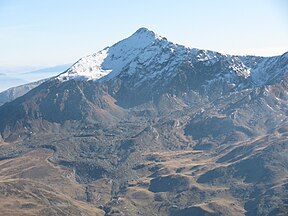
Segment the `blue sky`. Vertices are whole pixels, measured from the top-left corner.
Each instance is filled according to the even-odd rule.
[[[112,45],[120,40],[129,36],[141,27],[146,27],[174,42],[192,47],[214,50],[230,54],[250,54],[267,56],[278,55],[288,51],[288,0],[176,0],[147,0],[143,1],[123,0],[45,0],[0,0],[0,67],[46,66],[69,63],[73,63],[81,57],[95,52],[107,46]]]

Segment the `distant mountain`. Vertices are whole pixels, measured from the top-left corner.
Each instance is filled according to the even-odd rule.
[[[71,65],[72,64],[62,64],[64,65],[59,65],[51,67],[43,68],[36,70],[31,71],[29,72],[21,73],[19,76],[24,78],[32,82],[35,81],[39,81],[37,80],[49,78],[57,75],[62,72],[66,71]]]
[[[70,65],[71,64],[66,64],[64,65],[60,65],[52,67],[45,68],[29,72],[28,72],[17,74],[18,77],[25,78],[26,80],[22,79],[9,77],[4,74],[0,74],[0,82],[1,86],[0,90],[0,106],[5,103],[13,100],[25,94],[29,91],[45,81],[49,78],[50,78],[68,69]],[[1,92],[2,89],[3,92]]]
[[[0,106],[4,104],[5,103],[12,101],[21,96],[22,96],[28,92],[42,83],[48,80],[46,79],[42,79],[44,80],[41,80],[34,82],[18,86],[10,88],[2,92],[0,92]]]
[[[42,68],[40,69],[27,72],[21,73],[18,74],[18,77],[25,78],[23,79],[28,80],[31,82],[35,82],[39,80],[50,78],[59,74],[67,70],[71,65],[72,64],[62,64],[64,65],[59,65],[51,67]]]
[[[0,150],[0,158],[5,162],[0,165],[1,194],[0,198],[3,202],[10,199],[24,202],[23,197],[29,198],[23,207],[8,206],[0,203],[0,210],[10,210],[17,214],[28,205],[31,212],[38,211],[42,214],[64,215],[95,214],[106,215],[286,215],[288,207],[287,199],[288,159],[288,53],[272,57],[242,56],[227,55],[212,51],[189,48],[175,44],[145,28],[141,28],[129,37],[92,55],[84,57],[62,73],[45,81],[24,95],[0,107],[0,131],[2,143]]]
[[[37,67],[33,66],[13,66],[15,67],[11,66],[0,66],[0,73],[8,74],[12,74],[19,73],[27,71],[32,71],[37,69]]]
[[[27,82],[28,81],[20,78],[18,78],[9,76],[3,73],[0,73],[0,92],[4,90],[9,88],[11,86],[15,86],[23,84]]]
[[[26,74],[32,74],[47,73],[58,73],[59,75],[59,72],[67,70],[71,65],[72,64],[65,64],[63,65],[59,65],[51,67],[44,68],[28,72],[23,73]]]

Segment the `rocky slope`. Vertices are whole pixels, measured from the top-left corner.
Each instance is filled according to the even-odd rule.
[[[12,191],[22,183],[7,184],[8,180],[12,182],[27,181],[24,187],[30,188],[29,184],[43,181],[34,178],[35,175],[47,178],[47,186],[69,182],[71,188],[67,195],[67,188],[59,188],[58,192],[39,186],[43,190],[48,191],[45,197],[53,196],[58,204],[42,203],[43,197],[36,206],[34,200],[20,200],[26,205],[28,201],[35,205],[30,208],[31,212],[43,212],[50,205],[56,215],[82,214],[91,215],[91,211],[109,215],[272,215],[287,213],[288,148],[288,111],[288,58],[287,53],[273,57],[235,56],[225,55],[212,51],[193,49],[175,44],[142,27],[130,37],[93,55],[82,58],[69,69],[58,76],[48,80],[21,97],[0,107],[0,130],[2,142],[0,146],[0,156],[3,164],[20,162],[31,153],[33,158],[38,156],[32,153],[48,148],[49,154],[48,163],[56,169],[44,173],[36,169],[33,176],[29,170],[34,170],[34,163],[29,163],[21,175],[14,175],[13,171],[0,173],[4,191]],[[1,199],[16,199],[14,193],[5,192]],[[66,210],[65,205],[73,205],[72,213]],[[56,178],[61,173],[61,178]]]

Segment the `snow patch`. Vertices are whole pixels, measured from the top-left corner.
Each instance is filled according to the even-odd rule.
[[[109,48],[107,48],[95,54],[87,56],[81,59],[65,72],[61,74],[57,77],[56,78],[61,81],[66,81],[71,79],[86,80],[96,80],[101,78],[105,76],[111,72],[113,70],[106,70],[101,67],[104,60],[107,56],[108,54]]]

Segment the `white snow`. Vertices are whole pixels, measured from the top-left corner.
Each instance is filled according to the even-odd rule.
[[[230,69],[234,71],[238,76],[241,76],[245,78],[246,80],[250,75],[250,68],[248,68],[241,62],[236,62],[230,66]]]
[[[94,54],[82,58],[65,72],[55,78],[63,82],[71,79],[84,80],[104,80],[111,79],[117,76],[133,76],[137,78],[137,82],[133,84],[138,87],[143,81],[151,80],[151,83],[160,78],[168,79],[176,75],[179,65],[184,64],[193,68],[193,63],[199,63],[209,67],[221,61],[221,67],[226,67],[225,71],[219,71],[212,80],[207,80],[207,86],[218,80],[225,80],[229,83],[233,84],[232,88],[236,87],[235,81],[239,77],[246,79],[250,78],[255,85],[261,85],[267,82],[267,80],[272,79],[282,73],[286,73],[288,69],[287,65],[275,71],[272,65],[276,65],[278,57],[266,58],[254,57],[244,57],[225,55],[212,51],[193,48],[189,48],[169,42],[166,38],[160,36],[145,28],[141,28],[128,38],[121,41]],[[285,64],[288,53],[282,57]],[[241,88],[241,82],[238,87]]]
[[[148,47],[161,40],[165,40],[162,37],[144,28],[141,28],[131,36],[117,43],[111,47],[108,47],[103,50],[92,55],[87,56],[81,59],[77,62],[69,69],[64,73],[61,74],[56,78],[61,81],[66,81],[71,79],[88,80],[97,80],[106,76],[108,78],[112,78],[116,76],[123,71],[124,67],[128,65],[131,61],[137,57],[142,53],[139,59],[140,63],[141,62],[147,61],[153,54],[148,52],[143,53],[143,50]]]
[[[288,72],[288,64],[284,65],[284,67],[274,66],[279,64],[277,63],[279,59],[278,57],[267,57],[265,58],[264,58],[259,62],[255,68],[251,69],[252,79],[254,83],[258,86],[264,85],[267,81],[272,80],[276,78],[280,75]]]
[[[111,72],[113,70],[106,70],[101,67],[104,60],[107,56],[108,48],[105,49],[95,54],[88,56],[85,57],[81,59],[65,72],[61,74],[56,78],[60,80],[65,81],[70,79],[91,80],[95,80],[105,76]]]

